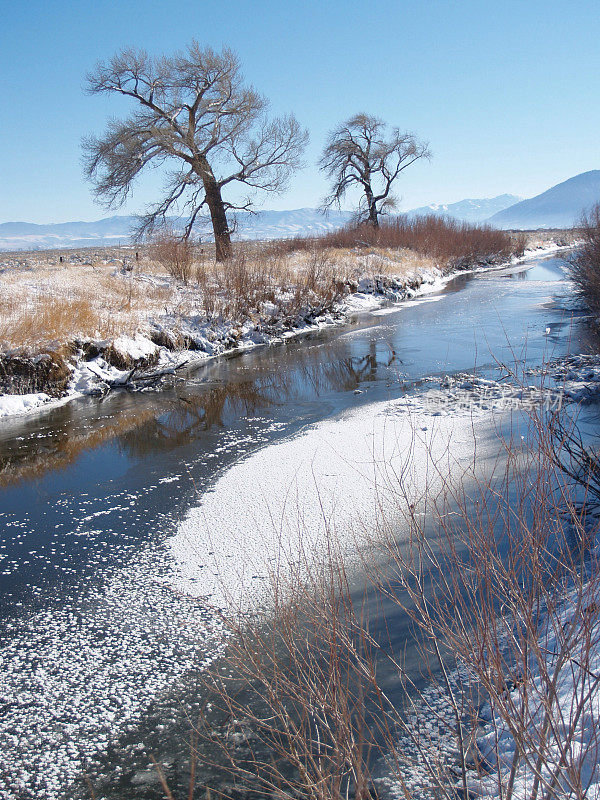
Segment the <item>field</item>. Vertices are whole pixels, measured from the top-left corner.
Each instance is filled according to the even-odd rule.
[[[3,290],[0,299],[0,347],[4,352],[16,349],[30,353],[56,347],[75,339],[105,340],[146,330],[149,320],[169,316],[192,316],[236,318],[261,310],[260,305],[282,299],[289,310],[308,300],[326,300],[336,291],[334,284],[356,282],[369,273],[404,277],[434,269],[434,260],[410,251],[375,248],[364,254],[344,249],[327,250],[316,254],[306,251],[266,258],[259,247],[248,244],[238,248],[235,258],[225,266],[216,266],[208,246],[195,253],[187,281],[178,280],[169,274],[168,266],[156,260],[151,249],[126,247],[60,251],[39,251],[0,255],[0,278]]]
[[[236,243],[234,258],[224,265],[215,264],[212,244],[182,249],[165,240],[154,245],[22,252],[0,254],[0,352],[20,351],[29,355],[60,347],[75,340],[108,340],[147,331],[149,322],[165,316],[218,318],[241,322],[249,316],[267,317],[275,303],[287,317],[310,305],[328,305],[337,296],[357,290],[359,282],[386,275],[408,282],[436,269],[443,272],[495,259],[506,260],[526,247],[535,249],[551,243],[566,244],[572,241],[572,232],[546,231],[508,234],[481,226],[470,226],[427,218],[414,222],[382,225],[378,231],[347,228],[316,238],[299,238],[260,243]]]

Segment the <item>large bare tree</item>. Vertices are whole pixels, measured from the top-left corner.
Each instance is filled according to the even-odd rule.
[[[244,84],[237,55],[226,47],[220,53],[193,41],[184,53],[158,58],[152,57],[142,50],[129,49],[121,51],[107,62],[100,62],[86,78],[89,93],[116,93],[132,99],[138,106],[128,118],[110,121],[102,137],[88,137],[83,143],[86,175],[93,182],[96,195],[110,207],[120,206],[130,193],[135,179],[147,167],[171,165],[161,200],[140,217],[138,235],[149,234],[177,208],[185,212],[184,238],[189,237],[202,209],[208,208],[214,233],[217,260],[225,260],[231,252],[230,228],[226,217],[229,210],[251,210],[251,196],[255,191],[278,192],[285,188],[289,175],[298,167],[308,136],[292,114],[271,120],[266,116],[267,100],[251,87]],[[246,186],[250,195],[236,202],[224,199],[223,192],[231,183]]]
[[[360,221],[367,221],[376,227],[379,223],[379,215],[395,206],[395,200],[391,193],[392,185],[402,171],[420,158],[430,158],[429,144],[419,141],[412,133],[402,133],[396,126],[387,134],[387,124],[374,116],[360,113],[353,116],[330,133],[319,164],[330,180],[332,188],[323,205],[326,209],[335,204],[339,205],[349,189],[356,187],[362,192],[358,215]]]

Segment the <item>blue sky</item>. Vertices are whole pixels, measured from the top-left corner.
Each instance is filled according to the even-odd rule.
[[[101,132],[107,117],[128,112],[124,100],[84,95],[82,88],[86,71],[121,47],[134,45],[159,54],[181,49],[192,37],[216,47],[227,44],[240,54],[247,80],[271,99],[273,113],[292,111],[311,133],[306,169],[296,176],[288,193],[262,201],[265,208],[316,206],[327,188],[315,165],[329,128],[362,109],[429,140],[434,158],[409,168],[398,186],[402,208],[472,197],[488,197],[507,192],[529,197],[577,173],[600,167],[600,16],[597,2],[434,0],[360,2],[233,0],[212,3],[205,0],[158,0],[9,2],[1,0],[0,59],[0,219],[45,222],[100,218],[108,213],[96,204],[82,176],[80,142],[82,135]],[[157,176],[148,176],[125,209],[113,213],[136,212],[157,196]]]

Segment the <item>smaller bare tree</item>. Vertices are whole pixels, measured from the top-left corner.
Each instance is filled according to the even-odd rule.
[[[360,222],[367,221],[377,228],[379,222],[379,215],[395,206],[395,200],[391,193],[392,185],[402,171],[420,158],[431,158],[428,143],[419,141],[412,133],[402,132],[395,126],[390,135],[386,134],[387,124],[376,117],[360,112],[349,119],[330,133],[325,149],[319,163],[321,170],[326,173],[332,184],[331,192],[324,201],[323,207],[328,208],[335,204],[339,205],[349,189],[356,187],[363,192],[358,214]]]

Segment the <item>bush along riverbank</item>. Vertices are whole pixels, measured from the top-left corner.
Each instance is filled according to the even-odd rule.
[[[580,296],[596,317],[596,323],[600,322],[600,204],[594,207],[581,221],[578,234],[581,241],[580,245],[569,260],[570,271],[571,277]]]
[[[362,243],[352,247],[299,246],[292,250],[290,243],[265,245],[244,244],[230,261],[217,266],[207,253],[163,241],[135,260],[133,251],[119,261],[114,251],[72,255],[68,261],[56,254],[19,259],[4,271],[7,291],[0,314],[0,417],[22,413],[65,401],[86,394],[103,394],[114,389],[140,390],[154,388],[171,380],[178,370],[227,353],[276,342],[327,326],[342,324],[358,312],[371,310],[388,301],[399,302],[438,289],[460,270],[494,267],[523,257],[523,241],[494,231],[493,247],[500,247],[497,236],[505,238],[502,249],[482,257],[481,231],[477,233],[477,248],[467,239],[463,258],[429,256],[425,245],[412,242],[424,251],[390,247]],[[548,253],[561,245],[545,242]],[[430,251],[441,254],[437,246]]]

